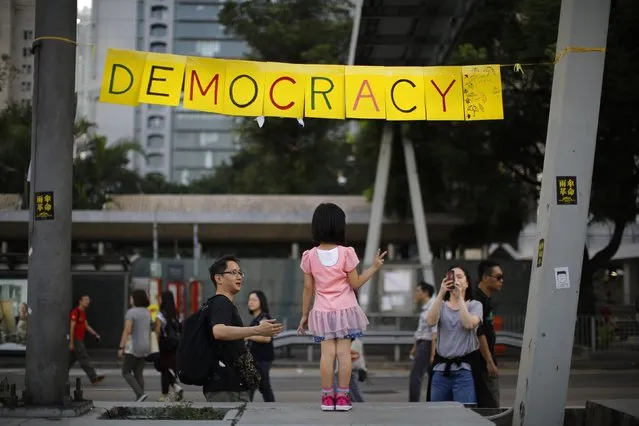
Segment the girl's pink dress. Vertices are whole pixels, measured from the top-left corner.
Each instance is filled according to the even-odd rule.
[[[359,263],[356,253],[352,247],[339,246],[330,250],[323,250],[316,248],[306,251],[302,254],[301,268],[305,274],[310,274],[314,277],[315,297],[313,308],[309,314],[308,323],[309,329],[314,336],[316,342],[333,339],[349,339],[361,337],[368,324],[368,319],[358,303],[354,291],[350,285],[347,276]]]

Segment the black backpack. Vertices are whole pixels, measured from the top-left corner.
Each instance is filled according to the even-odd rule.
[[[163,328],[159,340],[159,345],[162,351],[170,352],[175,353],[178,349],[180,340],[181,330],[181,325],[178,319],[174,319],[166,324]]]
[[[177,350],[177,374],[180,381],[184,384],[190,385],[203,386],[214,373],[218,364],[218,359],[210,325],[209,315],[211,302],[217,295],[208,300],[198,311],[188,317],[183,323],[181,336]]]

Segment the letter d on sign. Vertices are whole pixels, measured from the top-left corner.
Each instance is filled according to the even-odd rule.
[[[100,95],[100,102],[106,102],[134,106],[139,105],[138,98],[142,73],[144,69],[146,54],[145,52],[128,51],[113,49],[109,49],[107,53],[105,64],[105,72],[103,76]]]
[[[109,93],[111,94],[120,95],[128,91],[133,85],[134,77],[131,71],[125,66],[121,64],[113,64],[110,81],[109,88]],[[122,69],[125,74],[126,72],[127,77],[121,77],[118,82],[118,86],[126,84],[126,87],[120,90],[117,90],[114,88],[116,80],[116,73],[118,69]],[[128,84],[125,82],[128,76]]]

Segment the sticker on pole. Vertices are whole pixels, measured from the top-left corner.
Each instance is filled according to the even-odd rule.
[[[556,176],[556,183],[557,205],[577,205],[577,189],[576,176]]]
[[[558,267],[554,268],[555,278],[556,289],[565,289],[570,288],[570,284],[569,273],[568,267]]]
[[[544,247],[545,243],[544,239],[540,239],[539,241],[537,257],[537,262],[536,266],[541,268],[543,261]]]
[[[55,217],[54,212],[54,192],[35,192],[35,221],[48,220],[54,220]]]

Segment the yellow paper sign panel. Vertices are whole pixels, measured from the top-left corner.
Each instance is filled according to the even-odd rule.
[[[105,64],[100,95],[100,102],[110,103],[134,106],[139,106],[138,99],[140,87],[141,76],[143,72],[146,58],[146,52],[142,52],[112,49],[108,49]]]
[[[264,90],[265,72],[263,63],[250,61],[231,60],[227,61],[225,91],[225,99],[223,108],[224,114],[239,116],[259,116],[263,115]]]
[[[300,65],[300,70],[305,74],[305,107],[304,116],[311,118],[345,119],[345,114],[344,101],[345,91],[344,66],[336,65]]]
[[[488,120],[500,120],[504,118],[503,110],[502,89],[500,71],[499,65],[477,65],[462,67],[463,79],[464,95],[465,117],[467,121]]]
[[[386,107],[386,120],[424,120],[426,113],[424,95],[424,82],[422,69],[415,67],[394,67],[390,69],[392,74],[387,76]]]
[[[207,58],[187,57],[184,87],[184,96],[183,105],[185,109],[189,109],[221,114],[223,111],[226,68],[226,61],[217,59]]]
[[[424,83],[425,88],[424,93],[426,105],[426,119],[435,121],[438,120],[454,121],[459,120],[464,120],[463,87],[462,71],[461,67],[453,66],[444,66],[442,67],[427,67],[423,68]]]
[[[263,115],[275,117],[303,118],[304,114],[304,100],[306,76],[303,72],[301,66],[295,64],[275,63],[265,63],[264,105]]]
[[[345,94],[346,104],[346,118],[373,119],[386,119],[385,102],[388,70],[384,67],[364,66],[345,66],[345,72],[346,90]]]
[[[185,56],[165,54],[148,53],[146,58],[138,101],[142,103],[161,105],[174,106],[179,105],[185,68],[186,60]]]

